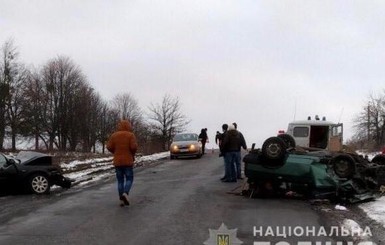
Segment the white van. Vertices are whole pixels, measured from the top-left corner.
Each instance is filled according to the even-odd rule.
[[[289,123],[288,128],[286,133],[292,136],[295,140],[297,146],[308,148],[314,148],[323,149],[331,151],[341,151],[343,143],[343,123],[335,123],[328,121],[327,122],[325,116],[321,121],[316,115],[315,120],[308,116],[308,120],[296,121]]]

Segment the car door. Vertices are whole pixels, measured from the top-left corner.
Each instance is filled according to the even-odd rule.
[[[330,125],[330,132],[328,148],[331,151],[340,151],[342,150],[343,142],[343,124],[341,123],[341,124]]]

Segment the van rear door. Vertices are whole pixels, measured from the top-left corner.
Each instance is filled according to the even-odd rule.
[[[330,131],[328,149],[330,151],[340,151],[342,150],[343,140],[343,124],[341,123],[341,124],[330,125]]]

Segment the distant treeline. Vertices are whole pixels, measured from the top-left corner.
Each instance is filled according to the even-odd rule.
[[[18,53],[11,38],[1,46],[0,63],[0,150],[4,150],[4,139],[10,139],[12,143],[11,151],[16,151],[16,141],[18,136],[30,137],[35,139],[35,150],[48,151],[71,151],[94,152],[99,145],[104,153],[105,143],[109,136],[116,128],[117,122],[122,119],[127,119],[131,122],[139,144],[141,153],[153,153],[167,149],[171,138],[177,133],[182,131],[189,122],[181,112],[179,99],[166,94],[160,104],[151,104],[146,115],[138,105],[137,101],[129,91],[117,94],[112,100],[106,101],[91,87],[82,71],[69,57],[59,56],[48,61],[40,68],[32,69],[18,61]]]

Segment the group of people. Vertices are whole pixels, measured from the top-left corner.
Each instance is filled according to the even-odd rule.
[[[223,156],[224,160],[225,172],[224,176],[221,179],[222,182],[236,182],[242,178],[241,163],[241,148],[247,150],[246,142],[242,133],[237,130],[237,124],[235,123],[229,124],[231,125],[225,124],[222,125],[222,134],[218,130],[217,132],[215,140],[219,147],[220,151],[220,156]]]
[[[120,206],[124,206],[129,205],[129,193],[132,186],[134,177],[133,172],[133,167],[135,159],[135,154],[138,148],[137,140],[132,130],[132,126],[128,120],[121,120],[118,124],[117,130],[111,135],[107,142],[107,148],[113,155],[113,165],[114,163],[117,182],[118,191],[120,202]],[[222,125],[222,133],[217,132],[215,142],[219,145],[220,151],[220,156],[224,157],[225,173],[221,180],[224,182],[235,182],[239,179],[242,179],[241,168],[241,148],[246,150],[247,148],[246,142],[241,132],[238,131],[236,122],[229,125],[225,124]],[[204,154],[205,145],[208,141],[207,128],[202,128],[199,138],[202,143],[202,153]]]

